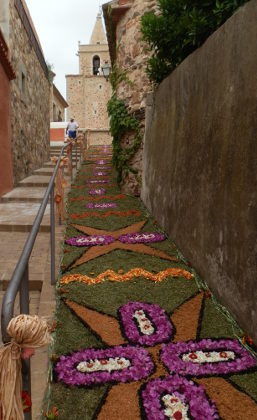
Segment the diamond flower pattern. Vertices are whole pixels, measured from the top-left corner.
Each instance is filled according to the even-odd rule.
[[[183,419],[209,420],[220,418],[215,402],[210,400],[203,386],[196,383],[197,378],[243,372],[254,367],[256,363],[255,359],[243,348],[237,340],[226,339],[216,340],[206,339],[172,343],[171,341],[181,336],[178,326],[173,325],[173,314],[171,318],[162,308],[155,304],[140,302],[129,302],[118,309],[119,323],[115,318],[99,314],[95,311],[86,308],[68,300],[66,304],[88,325],[99,335],[108,346],[107,349],[91,349],[81,350],[70,355],[62,356],[56,364],[55,370],[58,380],[69,386],[94,386],[98,384],[113,384],[117,387],[127,384],[128,388],[135,393],[132,383],[135,383],[139,392],[141,404],[141,409],[148,420]],[[191,298],[200,309],[203,293]],[[115,404],[111,390],[105,404]],[[185,302],[181,314],[185,313],[191,307]],[[195,325],[192,319],[192,326]],[[161,376],[166,372],[165,377]]]

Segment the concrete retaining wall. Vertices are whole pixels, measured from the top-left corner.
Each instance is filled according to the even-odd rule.
[[[257,241],[256,237],[257,225],[257,133],[257,52],[255,42],[257,38],[257,0],[252,0],[239,10],[194,53],[185,60],[159,87],[154,97],[154,105],[151,106],[151,97],[148,98],[144,160],[142,199],[158,221],[181,249],[185,255],[221,302],[227,306],[238,320],[242,328],[254,337],[257,343],[257,289],[256,284],[257,262]]]

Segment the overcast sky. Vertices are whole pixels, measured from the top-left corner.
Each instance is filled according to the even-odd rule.
[[[54,82],[61,94],[66,98],[66,83],[65,74],[78,74],[79,61],[76,55],[78,51],[78,40],[83,44],[88,44],[93,30],[99,8],[99,3],[102,4],[108,1],[90,0],[25,0],[28,7],[39,37],[46,61],[53,65],[53,70],[56,74]]]

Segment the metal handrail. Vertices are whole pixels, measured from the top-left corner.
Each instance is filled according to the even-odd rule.
[[[20,293],[20,313],[29,314],[29,276],[28,263],[45,211],[50,196],[50,214],[51,236],[51,285],[55,285],[55,220],[54,197],[54,184],[59,165],[65,148],[70,145],[71,149],[70,155],[71,167],[71,181],[72,179],[72,144],[68,143],[62,147],[58,160],[44,196],[43,200],[39,209],[33,225],[11,279],[9,283],[3,299],[1,315],[1,319],[2,339],[4,343],[8,343],[10,338],[6,330],[9,323],[13,317],[15,300],[19,290]],[[23,384],[24,389],[31,393],[30,374],[30,363],[27,359],[23,364],[22,368]],[[25,413],[25,420],[31,420],[31,413]],[[77,158],[77,144],[76,146],[76,160]],[[77,159],[76,161],[76,169],[77,167]]]

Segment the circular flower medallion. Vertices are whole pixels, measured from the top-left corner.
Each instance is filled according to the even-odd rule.
[[[145,232],[141,233],[134,233],[122,235],[119,237],[119,241],[123,243],[130,243],[134,244],[141,243],[150,243],[164,241],[166,238],[165,234],[156,232],[152,232],[148,233]]]
[[[98,235],[84,236],[83,235],[76,237],[72,237],[66,240],[65,242],[69,245],[80,247],[87,246],[103,245],[107,245],[111,243],[115,240],[112,236],[104,235]]]

